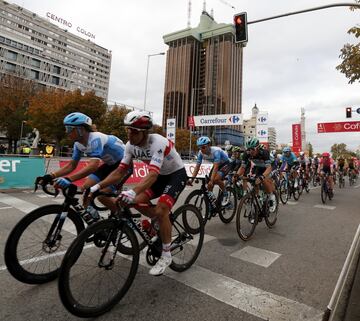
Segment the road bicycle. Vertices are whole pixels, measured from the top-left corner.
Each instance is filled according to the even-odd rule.
[[[349,186],[353,186],[355,184],[357,177],[357,176],[354,171],[355,170],[351,170],[350,168],[349,173]]]
[[[344,172],[341,170],[339,170],[339,188],[343,188],[345,187],[345,183]]]
[[[227,186],[226,190],[228,193],[226,203],[223,199],[223,194],[220,189],[217,198],[212,194],[208,192],[207,185],[209,179],[207,175],[205,178],[197,178],[196,181],[201,181],[201,185],[200,189],[195,190],[190,193],[185,200],[185,204],[192,204],[196,206],[199,210],[203,217],[204,225],[210,220],[218,214],[221,221],[226,224],[230,223],[234,217],[236,212],[237,202],[238,199],[236,195],[232,186]]]
[[[306,193],[309,193],[310,190],[309,185],[308,179],[305,174],[303,169],[300,168],[298,177],[299,179],[299,188],[300,196],[305,189]]]
[[[236,226],[237,232],[240,238],[245,241],[248,241],[252,236],[258,223],[264,218],[266,224],[270,229],[274,226],[277,220],[279,200],[278,193],[275,191],[271,194],[272,196],[265,194],[261,186],[256,186],[255,182],[257,178],[251,177],[246,179],[251,183],[251,187],[246,195],[241,200],[236,213]]]
[[[121,300],[130,288],[138,270],[140,255],[139,245],[134,231],[140,235],[148,247],[146,253],[147,264],[154,265],[162,254],[162,242],[159,234],[151,238],[147,231],[142,228],[137,219],[133,217],[128,207],[120,207],[119,212],[112,214],[110,218],[95,223],[81,232],[71,245],[65,255],[61,266],[58,283],[60,298],[67,310],[78,317],[96,317],[107,312]],[[171,252],[173,259],[170,268],[178,272],[186,271],[196,260],[202,247],[204,236],[204,227],[202,217],[198,209],[190,204],[183,204],[169,215],[172,226]],[[125,246],[130,250],[126,256],[121,249]],[[91,237],[97,241],[90,245],[86,241]],[[147,204],[139,204],[135,206],[150,206]]]
[[[286,204],[289,199],[290,199],[292,195],[295,201],[299,200],[300,196],[300,185],[298,177],[294,177],[294,169],[291,169],[290,172],[286,170],[284,178],[281,181],[279,191],[279,195],[280,199],[283,204]]]
[[[329,174],[327,172],[323,178],[322,176],[321,183],[321,199],[323,204],[325,204],[327,199],[332,200],[333,196],[333,192],[330,188],[329,178]]]
[[[8,270],[13,277],[22,282],[30,284],[41,284],[54,280],[58,274],[62,258],[69,246],[76,237],[88,224],[94,222],[90,215],[80,203],[79,199],[76,195],[82,194],[73,183],[68,188],[61,190],[64,196],[64,202],[61,204],[51,204],[39,207],[26,215],[18,222],[10,233],[6,242],[4,254],[5,262]],[[38,177],[35,182],[35,192],[40,186],[45,193],[56,197],[61,192],[57,189],[54,189],[50,183],[40,183],[42,178]],[[120,188],[125,180],[118,186]],[[97,206],[92,202],[93,207]]]

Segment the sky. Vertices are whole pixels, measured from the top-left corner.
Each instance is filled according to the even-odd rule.
[[[346,7],[336,7],[248,25],[248,43],[244,50],[242,111],[245,119],[250,117],[252,107],[256,103],[261,111],[269,111],[269,125],[277,129],[277,143],[291,143],[291,124],[300,122],[301,108],[305,108],[307,141],[312,144],[316,152],[328,151],[333,143],[345,143],[352,151],[360,147],[360,133],[348,133],[318,134],[316,124],[320,122],[346,121],[345,108],[350,106],[355,109],[360,107],[360,83],[348,84],[348,80],[335,67],[341,63],[340,50],[346,43],[356,43],[356,37],[347,34],[348,29],[356,25],[360,27],[360,10],[351,11]],[[188,19],[188,0],[61,0],[19,0],[11,1],[45,18],[48,11],[72,23],[73,27],[67,31],[80,35],[76,30],[78,26],[95,35],[95,43],[112,51],[112,61],[109,91],[109,100],[141,108],[144,106],[145,83],[148,55],[167,51],[167,47],[162,40],[164,35],[186,28]],[[291,1],[287,0],[206,0],[206,8],[209,13],[213,8],[215,21],[219,23],[232,23],[234,13],[247,12],[248,22],[285,13],[322,6],[333,3],[347,3],[352,1],[308,0]],[[146,109],[153,112],[155,122],[161,125],[166,61],[165,56],[150,56],[149,65]],[[190,21],[193,28],[199,24],[204,0],[192,0]],[[360,114],[353,113],[353,121],[360,120]]]

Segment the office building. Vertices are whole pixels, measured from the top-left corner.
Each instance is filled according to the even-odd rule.
[[[277,136],[275,127],[268,127],[268,138],[269,150],[276,150],[277,148]]]
[[[99,96],[107,101],[111,62],[111,52],[89,40],[84,39],[61,28],[50,22],[50,20],[59,21],[68,28],[71,27],[71,23],[64,20],[51,13],[46,13],[48,19],[42,18],[36,14],[17,5],[0,0],[0,75],[11,74],[23,78],[31,79],[43,86],[69,90],[79,89],[84,92],[93,90]],[[93,40],[94,35],[87,33],[82,29],[78,29]]]
[[[188,28],[163,36],[164,42],[169,46],[167,54],[164,98],[163,121],[164,127],[167,118],[176,118],[178,128],[189,128],[187,121],[188,116],[242,113],[242,71],[243,49],[242,45],[235,42],[234,28],[232,24],[217,23],[211,15],[204,8],[200,18],[200,24],[195,28]],[[229,139],[233,145],[234,135],[243,138],[239,126],[225,128],[219,127],[209,127],[197,128],[197,132],[210,135],[215,139],[217,144],[222,144]]]

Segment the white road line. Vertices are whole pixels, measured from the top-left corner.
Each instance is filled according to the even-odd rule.
[[[0,202],[11,206],[25,213],[27,213],[39,207],[39,206],[26,201],[24,201],[18,198],[11,196],[7,194],[0,193]]]
[[[6,207],[0,207],[0,210],[6,209],[10,209],[14,207],[8,206]]]
[[[290,205],[296,205],[299,203],[295,201],[287,201],[287,204]]]
[[[329,210],[333,210],[336,209],[336,206],[331,206],[319,204],[318,205],[314,205],[315,208],[325,209]]]
[[[320,321],[323,312],[306,305],[271,293],[243,283],[236,280],[195,265],[188,270],[182,273],[177,273],[168,269],[165,275],[186,285],[218,300],[226,304],[263,319],[271,321],[289,321],[306,320],[313,318]]]
[[[359,188],[360,186],[360,185],[356,185],[356,186],[353,187],[355,188]]]

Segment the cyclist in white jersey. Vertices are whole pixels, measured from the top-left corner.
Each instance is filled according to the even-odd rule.
[[[104,180],[89,190],[92,192],[110,185],[120,180],[126,173],[132,159],[138,159],[148,163],[149,174],[132,189],[127,191],[123,191],[119,196],[119,200],[127,204],[136,203],[146,203],[155,198],[159,198],[157,205],[153,208],[142,209],[142,213],[150,217],[158,219],[160,228],[160,234],[163,245],[163,249],[162,254],[158,262],[152,268],[149,273],[152,275],[159,275],[163,274],[166,268],[171,264],[172,260],[170,248],[172,227],[169,218],[169,213],[179,195],[186,185],[187,177],[186,171],[183,163],[172,142],[166,138],[158,134],[151,134],[147,131],[153,127],[152,118],[146,112],[134,111],[126,115],[123,123],[126,127],[129,140],[125,147],[125,155],[119,167],[114,171]]]
[[[87,176],[87,178],[80,188],[84,190],[94,185],[98,182],[102,180],[115,169],[119,166],[121,159],[123,158],[125,146],[121,140],[115,136],[105,134],[93,131],[92,122],[91,118],[84,114],[79,112],[75,112],[68,115],[64,118],[65,129],[68,136],[74,142],[72,160],[63,167],[56,171],[41,177],[44,183],[54,180],[55,187],[64,188],[68,187],[71,183]],[[76,172],[72,173],[76,168],[80,160],[85,154],[88,158],[88,162],[87,166]],[[107,197],[98,198],[106,206],[112,204]],[[88,201],[84,199],[84,206],[88,206]]]
[[[215,184],[218,185],[223,192],[223,198],[222,205],[225,206],[228,202],[228,194],[225,188],[224,181],[225,177],[229,172],[231,168],[230,160],[226,152],[219,147],[211,146],[211,142],[210,138],[206,136],[201,136],[197,141],[197,145],[200,149],[197,158],[197,163],[191,178],[189,179],[188,184],[192,185],[193,181],[196,177],[200,168],[203,158],[213,162],[213,167],[210,174],[210,179],[207,186],[209,191],[212,191]]]

